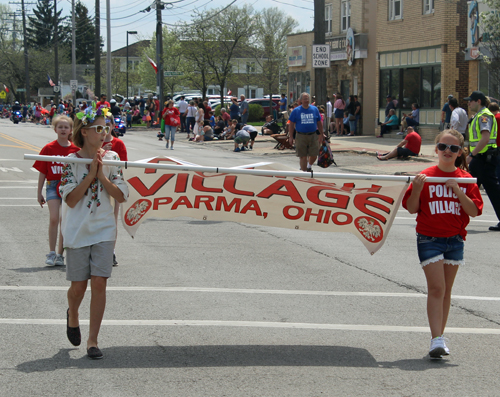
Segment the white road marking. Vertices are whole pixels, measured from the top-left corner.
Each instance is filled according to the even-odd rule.
[[[37,186],[0,186],[0,189],[37,189]]]
[[[429,333],[428,326],[419,327],[413,326],[398,326],[376,325],[354,324],[330,324],[308,323],[263,322],[253,321],[227,321],[205,320],[103,320],[102,324],[109,326],[203,326],[232,327],[269,328],[294,329],[336,330],[345,331],[367,331],[390,332],[408,332]],[[0,324],[11,325],[66,325],[66,319],[11,319],[5,318],[0,320]],[[500,335],[500,329],[488,328],[460,328],[446,327],[446,334],[467,334]],[[80,325],[89,325],[89,320],[81,320]]]
[[[125,287],[127,286],[118,287],[108,286],[106,291],[132,292],[136,291],[143,292],[188,292],[211,293],[228,293],[251,294],[291,295],[331,296],[346,296],[369,297],[396,297],[419,298],[426,298],[428,295],[421,293],[402,293],[380,292],[331,291],[295,290],[278,290],[256,289],[241,289],[219,288],[178,287],[147,287],[135,286]],[[69,286],[0,286],[0,291],[5,291],[9,290],[18,291],[67,291]],[[491,301],[500,301],[500,297],[468,296],[452,295],[452,299]]]
[[[27,199],[31,200],[35,199],[34,197],[24,198],[14,197],[10,198],[4,197],[0,197],[0,200],[29,200]]]
[[[35,180],[0,180],[0,183],[36,183],[39,181]]]

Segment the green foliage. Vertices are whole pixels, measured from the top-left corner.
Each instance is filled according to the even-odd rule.
[[[249,116],[248,121],[254,122],[259,121],[263,118],[264,112],[264,110],[262,106],[258,104],[250,104],[249,107]]]
[[[36,6],[33,10],[34,16],[29,16],[29,23],[27,27],[27,39],[29,47],[38,50],[46,49],[48,47],[53,47],[55,42],[54,15],[54,1],[50,0],[38,0]],[[69,27],[66,24],[66,17],[61,17],[62,11],[59,7],[57,14],[58,36],[57,34],[59,44],[68,44],[71,36]]]
[[[82,1],[77,1],[75,5],[75,21],[76,51],[76,64],[90,64],[95,55],[94,53],[95,43],[95,25],[93,20],[89,16],[87,7],[80,2]]]
[[[221,105],[217,105],[214,110],[214,116],[216,117],[220,116],[221,110]]]

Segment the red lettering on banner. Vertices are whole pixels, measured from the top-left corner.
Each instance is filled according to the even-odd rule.
[[[159,189],[161,189],[175,174],[165,174],[160,176],[156,182],[149,188],[146,187],[139,177],[134,177],[127,180],[127,181],[141,196],[145,197],[153,195],[157,193]]]
[[[213,211],[213,208],[211,204],[215,199],[213,196],[196,196],[195,199],[194,204],[194,208],[200,209],[200,204],[205,204],[207,210],[212,211]]]
[[[172,161],[172,160],[165,158],[156,158],[149,161],[147,162],[153,164],[158,164],[161,162],[167,162],[172,163],[175,165],[179,165],[181,164]],[[145,174],[149,174],[156,173],[157,171],[157,169],[150,168],[146,168],[145,170]]]
[[[367,206],[372,206],[390,215],[392,209],[380,203],[371,201],[371,199],[379,199],[393,206],[395,200],[390,197],[376,194],[362,193],[356,195],[354,199],[354,204],[357,209],[365,214],[374,218],[380,221],[385,224],[387,222],[387,218],[382,215],[378,213],[368,209]]]
[[[175,193],[185,193],[187,190],[187,186],[189,174],[183,174],[177,174],[177,177],[175,187]]]
[[[333,213],[332,218],[333,223],[334,223],[337,225],[344,225],[352,223],[353,219],[353,218],[350,214],[342,212],[335,212],[337,213]],[[343,221],[339,220],[340,215],[345,217],[345,220]]]
[[[300,203],[304,203],[303,199],[295,186],[292,181],[286,180],[280,180],[282,181],[277,181],[272,184],[257,195],[257,197],[263,198],[267,199],[274,195],[279,195],[286,196],[290,197],[293,202]],[[286,189],[283,191],[279,189],[285,188]]]
[[[330,218],[331,212],[331,210],[327,210],[325,213],[324,220],[323,218],[323,223],[328,224]]]
[[[329,207],[334,207],[338,208],[347,209],[349,203],[350,197],[342,194],[332,193],[326,193],[325,197],[337,200],[334,202],[326,201],[319,199],[319,194],[324,190],[328,190],[330,191],[338,189],[328,187],[320,186],[313,186],[308,189],[306,194],[308,199],[313,203],[317,205]]]
[[[382,188],[382,186],[377,185],[373,185],[369,188],[361,188],[355,189],[353,190],[360,191],[365,191],[369,193],[378,193]]]
[[[232,200],[230,204],[228,204],[226,198],[222,196],[218,196],[217,198],[216,205],[216,211],[220,211],[223,205],[224,207],[224,211],[229,212],[230,212],[233,207],[235,207],[235,212],[239,214],[241,204],[241,200],[240,198],[236,198]]]
[[[283,214],[285,217],[286,218],[290,220],[296,220],[300,218],[304,215],[304,211],[301,207],[295,206],[287,206],[283,208]],[[291,215],[290,212],[291,209],[293,209],[297,211],[297,214],[295,215]]]
[[[316,217],[316,222],[319,223],[321,222],[323,216],[324,210],[319,210],[317,214],[312,213],[312,209],[311,208],[307,208],[304,219],[304,221],[308,222],[310,219],[310,217]]]
[[[169,204],[173,201],[172,198],[168,197],[163,197],[161,198],[155,198],[153,202],[153,210],[158,210],[159,205],[165,205]]]
[[[213,188],[205,187],[203,184],[204,178],[198,175],[194,175],[192,181],[192,188],[195,190],[202,192],[222,193],[223,191],[222,189],[218,188]]]
[[[249,196],[253,196],[256,194],[252,192],[240,190],[235,188],[236,180],[237,180],[237,176],[226,176],[224,179],[224,184],[223,186],[226,191],[233,194],[240,195]]]
[[[187,196],[182,196],[178,198],[172,206],[171,210],[176,210],[179,206],[183,205],[187,207],[185,208],[193,208],[193,207]]]
[[[258,216],[262,216],[262,212],[256,200],[250,200],[242,209],[240,213],[242,214],[246,214],[249,211],[255,211],[256,215]]]

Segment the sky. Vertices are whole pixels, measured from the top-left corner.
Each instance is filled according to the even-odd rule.
[[[137,31],[138,35],[129,35],[129,45],[141,39],[150,39],[155,31],[156,21],[156,10],[152,8],[151,12],[140,12],[155,1],[153,0],[109,0],[111,12],[111,50],[113,51],[126,46],[127,31]],[[233,6],[251,5],[256,11],[265,8],[276,7],[294,18],[299,24],[298,31],[309,31],[313,29],[314,0],[236,0]],[[191,15],[194,10],[201,11],[224,7],[230,4],[234,0],[172,0],[172,4],[165,1],[166,9],[162,11],[163,22],[174,25],[179,23],[191,21]],[[106,34],[106,0],[100,0],[101,35],[104,39],[105,46],[102,50],[106,50],[107,43]],[[63,15],[69,15],[71,7],[71,0],[58,0],[58,10],[63,9]],[[93,17],[95,13],[95,0],[80,0],[89,10],[89,15]],[[9,0],[0,0],[0,4],[9,5]],[[11,9],[20,9],[20,6],[10,4]],[[26,0],[26,2],[37,2],[34,0]]]

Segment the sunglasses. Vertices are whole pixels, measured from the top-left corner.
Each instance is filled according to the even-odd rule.
[[[457,145],[450,145],[442,143],[438,143],[436,146],[438,150],[443,151],[445,151],[448,147],[452,153],[458,153],[458,152],[461,148],[461,146]]]
[[[85,127],[83,128],[90,129],[94,129],[97,134],[102,134],[103,132],[106,134],[108,134],[110,130],[110,126],[107,126],[98,125],[94,126]]]

